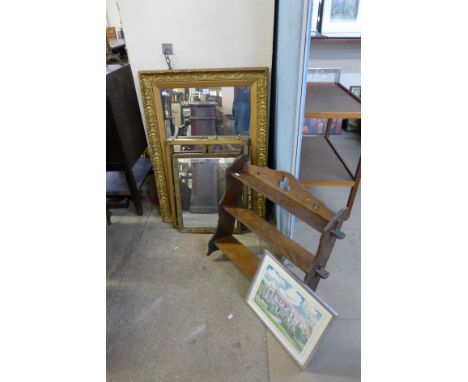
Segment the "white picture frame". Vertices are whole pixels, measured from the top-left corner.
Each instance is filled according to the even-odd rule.
[[[316,33],[316,35],[319,31],[319,19],[320,15],[319,11],[320,5],[320,0],[313,0],[312,5],[311,25],[311,30],[312,34]]]
[[[360,37],[361,33],[360,19],[361,15],[361,6],[362,0],[323,0],[323,4],[321,24],[321,34],[332,37]]]
[[[264,258],[258,267],[246,298],[246,302],[301,368],[305,369],[319,343],[338,314],[322,300],[308,287],[303,284],[270,253],[265,250]]]

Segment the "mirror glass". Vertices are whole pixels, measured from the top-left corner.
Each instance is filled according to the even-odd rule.
[[[225,174],[226,168],[234,162],[235,158],[216,157],[182,158],[174,155],[174,164],[176,187],[176,197],[179,204],[180,201],[180,209],[178,208],[178,217],[181,221],[184,228],[205,227],[216,227],[218,218],[218,205],[225,192]]]
[[[192,88],[177,88],[161,90],[161,97],[165,128],[167,137],[230,135],[249,135],[250,129],[250,86],[232,87]]]
[[[222,152],[224,153],[229,152],[236,153],[236,155],[241,155],[243,148],[243,146],[239,144],[214,144],[209,146],[212,153],[213,152]],[[174,152],[192,152],[197,153],[208,152],[206,146],[190,144],[182,144],[178,145],[173,145]]]

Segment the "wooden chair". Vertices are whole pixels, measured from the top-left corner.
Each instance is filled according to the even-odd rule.
[[[141,158],[142,153],[147,149],[147,142],[130,65],[126,65],[107,72],[106,78],[106,198],[120,198],[131,197],[139,216],[143,215],[142,200],[140,190],[152,167],[150,159]],[[114,204],[111,208],[119,207]]]
[[[226,192],[218,207],[219,216],[217,228],[208,245],[208,255],[219,249],[244,272],[249,279],[253,278],[260,260],[252,251],[237,240],[233,235],[236,218],[269,245],[276,254],[287,258],[305,272],[304,282],[315,291],[321,278],[328,278],[328,273],[325,268],[334,246],[336,239],[342,239],[346,236],[341,230],[342,223],[349,217],[349,208],[345,207],[337,213],[332,212],[306,189],[290,173],[247,164],[248,156],[242,156],[233,163],[226,171]],[[252,210],[242,207],[242,192],[244,185],[262,194],[273,202],[299,218],[321,234],[319,244],[315,254],[309,252],[294,241],[280,232],[272,225],[255,214]]]

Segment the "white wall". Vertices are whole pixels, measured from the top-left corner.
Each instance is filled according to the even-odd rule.
[[[272,56],[274,14],[274,0],[195,0],[118,0],[128,53],[139,97],[140,93],[137,73],[141,70],[156,70],[167,69],[161,46],[162,43],[173,43],[174,54],[171,58],[173,69],[262,66],[271,68]]]
[[[115,27],[117,31],[121,29],[120,17],[119,10],[117,4],[117,0],[106,0],[106,10],[107,26],[113,26]]]
[[[319,41],[312,39],[310,47],[310,54],[309,67],[324,68],[340,68],[342,69],[340,82],[346,87],[360,85],[361,83],[361,46],[360,42],[329,42]]]

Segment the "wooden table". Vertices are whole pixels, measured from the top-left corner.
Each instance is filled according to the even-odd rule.
[[[324,136],[303,136],[300,169],[300,183],[306,186],[347,186],[351,188],[347,206],[351,212],[360,181],[361,171],[360,160],[354,173],[347,165],[329,139],[333,119],[346,119],[350,118],[361,119],[361,108],[360,99],[339,83],[308,83],[305,110],[305,118],[324,118],[328,119],[326,131]]]

